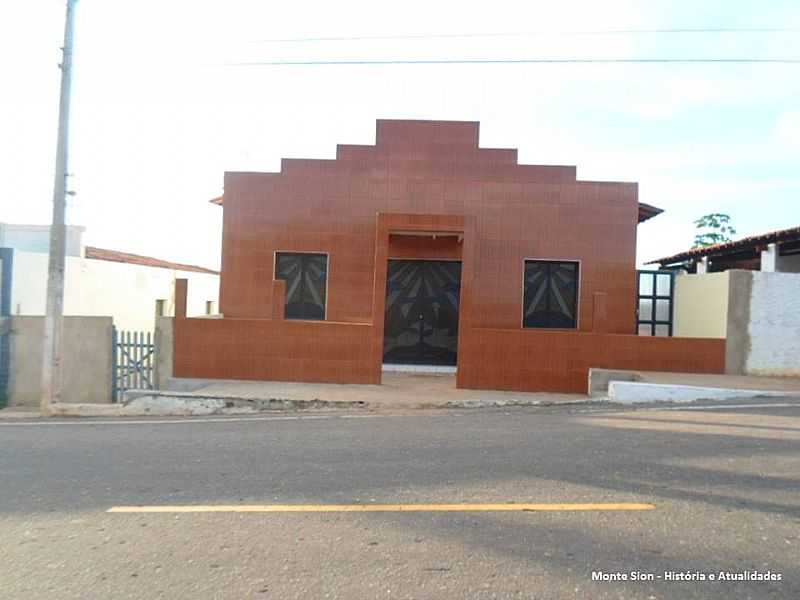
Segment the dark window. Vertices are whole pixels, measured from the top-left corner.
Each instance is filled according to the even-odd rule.
[[[327,272],[327,254],[278,252],[276,256],[275,278],[286,281],[285,309],[284,314],[286,319],[325,320]]]
[[[577,262],[538,260],[526,260],[524,278],[523,328],[577,328],[577,301],[579,274],[579,266]]]

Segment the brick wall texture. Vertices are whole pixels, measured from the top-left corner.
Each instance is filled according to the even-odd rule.
[[[525,390],[585,391],[589,366],[701,372],[724,371],[724,340],[662,339],[635,337],[636,283],[635,254],[639,209],[636,183],[576,181],[576,167],[519,165],[516,150],[478,148],[478,122],[378,121],[375,146],[338,145],[336,160],[284,159],[279,173],[226,173],[223,201],[224,218],[220,304],[223,320],[177,318],[175,330],[175,376],[371,383],[380,382],[387,259],[392,258],[445,258],[462,260],[461,306],[459,319],[458,386],[471,388]],[[580,266],[578,329],[567,331],[522,329],[523,265],[526,258],[579,260]],[[326,322],[284,321],[281,317],[285,289],[274,282],[275,251],[325,252],[329,255]]]

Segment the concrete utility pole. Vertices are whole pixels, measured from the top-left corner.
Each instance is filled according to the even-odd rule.
[[[68,167],[69,122],[74,22],[76,0],[67,0],[66,20],[62,55],[58,133],[53,203],[53,212],[50,236],[46,312],[44,325],[41,398],[40,407],[42,415],[51,415],[53,404],[60,401],[62,381],[62,352],[63,304],[66,240],[65,212],[66,206]]]

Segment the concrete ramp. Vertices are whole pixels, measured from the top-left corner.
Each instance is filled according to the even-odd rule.
[[[680,403],[688,403],[700,401],[765,398],[770,397],[787,397],[786,391],[710,387],[659,383],[651,383],[627,381],[610,381],[608,388],[608,399],[612,402],[624,404],[652,403],[657,402]]]
[[[594,399],[605,398],[612,402],[624,404],[632,404],[662,402],[667,403],[687,403],[710,400],[714,401],[779,397],[800,397],[800,378],[767,377],[717,374],[700,374],[642,371],[601,369],[592,368],[589,373],[588,392]]]

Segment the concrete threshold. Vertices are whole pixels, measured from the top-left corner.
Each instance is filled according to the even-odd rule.
[[[444,374],[455,375],[457,372],[457,367],[453,366],[444,366],[424,365],[384,363],[382,366],[382,372],[387,373],[414,373],[437,374]]]

